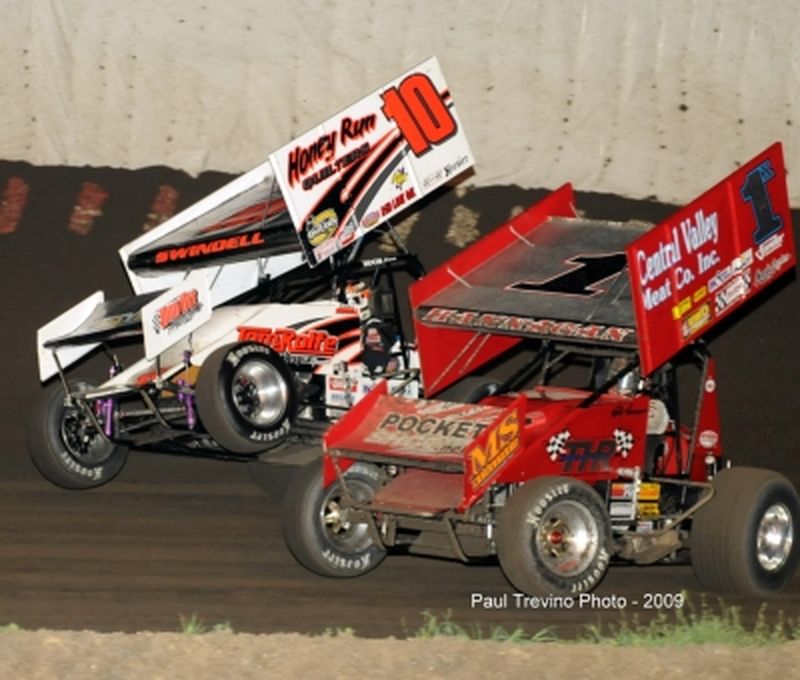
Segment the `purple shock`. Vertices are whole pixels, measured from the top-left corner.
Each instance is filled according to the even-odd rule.
[[[187,391],[183,391],[183,387],[186,385],[185,381],[181,379],[177,382],[181,389],[178,396],[180,403],[184,406],[188,429],[194,429],[197,421],[193,395]]]
[[[186,381],[181,379],[177,382],[181,388],[179,392],[179,400],[184,407],[186,415],[187,425],[189,429],[195,429],[197,421],[194,398],[193,394],[188,390],[184,391],[182,388],[186,385]],[[187,372],[190,365],[191,352],[185,350],[183,357]]]
[[[114,398],[110,397],[99,400],[98,405],[98,409],[103,419],[103,430],[106,437],[110,439],[114,434],[114,419],[116,403]],[[113,378],[117,373],[117,367],[112,365],[109,371],[109,378]]]

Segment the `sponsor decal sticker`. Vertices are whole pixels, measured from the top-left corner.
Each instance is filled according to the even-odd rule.
[[[763,286],[775,277],[791,258],[791,254],[785,253],[778,256],[768,263],[764,268],[755,270],[755,282],[756,286]]]
[[[692,305],[691,296],[683,299],[672,307],[672,315],[674,320],[679,320],[691,309]]]
[[[633,502],[627,501],[623,502],[611,502],[609,508],[609,514],[612,518],[621,519],[633,519],[635,516],[635,506]]]
[[[468,459],[471,464],[471,476],[470,480],[473,488],[477,488],[487,481],[492,474],[497,471],[503,462],[507,460],[519,449],[520,441],[519,433],[520,429],[518,416],[516,411],[512,411],[504,417],[502,421],[488,432],[485,446],[477,445],[468,452]]]
[[[611,500],[624,501],[632,500],[634,496],[634,484],[630,482],[615,482],[611,484],[610,496]]]
[[[278,353],[314,357],[333,357],[338,347],[338,338],[332,336],[325,331],[317,330],[312,330],[301,332],[288,328],[266,328],[243,326],[238,328],[240,341],[251,341],[266,345]]]
[[[716,249],[720,234],[718,212],[707,213],[700,208],[693,216],[684,219],[676,226],[671,227],[662,239],[650,250],[639,249],[634,253],[640,272],[640,283],[642,290],[642,304],[647,311],[652,311],[673,297],[673,284],[678,291],[692,284],[697,276],[718,265],[720,258]],[[671,272],[673,276],[665,276]]]
[[[756,251],[756,258],[758,261],[762,261],[777,250],[781,249],[784,242],[785,234],[786,233],[780,232],[771,236],[760,245]]]
[[[403,190],[403,186],[408,180],[408,174],[403,166],[401,167],[393,173],[391,179],[392,184],[399,190]]]
[[[381,422],[378,429],[401,433],[410,433],[422,435],[444,436],[460,439],[474,439],[485,429],[486,424],[473,420],[454,418],[445,418],[404,414],[389,412]]]
[[[718,315],[735,304],[745,299],[748,295],[750,291],[750,277],[749,270],[737,275],[720,291],[715,295],[715,313]]]
[[[197,259],[226,252],[232,252],[254,248],[264,245],[265,241],[262,232],[256,231],[251,233],[215,239],[204,242],[178,247],[161,250],[156,253],[154,260],[155,265],[165,265],[171,263]]]
[[[534,318],[434,307],[425,310],[421,317],[422,322],[459,327],[537,335],[566,337],[622,343],[634,341],[635,329],[597,324],[586,324]]]
[[[445,178],[448,178],[457,174],[471,161],[467,155],[462,155],[453,162],[447,164],[443,167]]]
[[[710,305],[706,303],[702,305],[690,314],[683,322],[681,326],[682,334],[683,338],[686,339],[695,334],[708,324],[712,319]]]
[[[338,217],[333,209],[329,208],[309,218],[306,227],[306,232],[309,243],[313,246],[317,246],[326,241],[337,232],[339,224]]]
[[[180,294],[158,309],[153,318],[153,328],[156,333],[169,332],[187,323],[202,309],[199,290],[193,288]]]
[[[624,458],[628,456],[634,444],[634,438],[631,433],[618,428],[614,430],[612,438],[593,441],[573,439],[570,430],[564,430],[551,436],[546,446],[546,451],[551,461],[563,463],[563,472],[587,472],[608,470],[611,457],[618,454]]]
[[[423,190],[426,190],[433,185],[438,185],[443,181],[444,173],[443,169],[438,169],[432,173],[424,178],[422,184]]]
[[[361,223],[364,228],[369,229],[377,225],[380,219],[380,214],[378,210],[374,210],[367,213],[362,219]]]
[[[637,503],[637,517],[644,519],[649,519],[656,518],[660,516],[659,504],[656,502]]]
[[[703,430],[699,435],[698,439],[701,446],[707,449],[711,449],[717,446],[719,441],[719,437],[718,433],[712,430]]]
[[[639,501],[656,501],[660,499],[660,491],[661,487],[660,483],[652,482],[641,482],[639,490]]]
[[[194,272],[179,284],[166,291],[143,307],[141,311],[141,320],[144,337],[145,355],[147,359],[153,359],[173,344],[186,337],[205,323],[211,318],[212,310],[209,287],[205,275],[200,272]]]

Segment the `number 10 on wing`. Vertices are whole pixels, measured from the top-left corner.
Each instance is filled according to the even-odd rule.
[[[397,85],[389,88],[382,93],[383,106],[382,111],[388,119],[393,120],[408,143],[414,154],[419,157],[430,151],[433,146],[440,144],[454,135],[457,131],[457,124],[445,100],[447,93],[441,94],[427,75],[417,72],[408,76]]]

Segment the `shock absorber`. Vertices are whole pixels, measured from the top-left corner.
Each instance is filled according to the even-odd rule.
[[[95,411],[102,421],[104,434],[109,439],[113,438],[115,434],[115,426],[117,405],[115,397],[109,397],[98,400]],[[115,357],[109,371],[109,379],[113,378],[121,371],[121,367]]]
[[[182,378],[177,381],[179,387],[178,398],[184,409],[187,423],[187,427],[191,430],[195,429],[197,422],[194,394],[186,379]],[[184,373],[188,378],[188,374],[190,366],[191,352],[187,350],[183,352],[184,369]]]

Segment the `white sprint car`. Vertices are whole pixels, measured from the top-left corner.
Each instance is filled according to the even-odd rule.
[[[394,256],[361,261],[356,256],[365,235],[472,165],[472,156],[437,61],[432,58],[271,154],[268,160],[119,250],[135,296],[111,301],[97,291],[38,330],[37,341],[40,380],[48,385],[30,423],[29,446],[33,461],[46,478],[64,488],[89,488],[108,482],[123,468],[130,448],[247,460],[298,436],[319,436],[329,423],[367,393],[378,378],[387,378],[391,387],[411,398],[420,394],[416,356],[399,320],[396,275],[401,270],[417,278],[422,272],[418,259],[401,250]],[[108,374],[99,382],[73,378],[66,370],[101,347],[109,358]],[[143,355],[125,367],[119,357],[132,341],[143,349]]]

